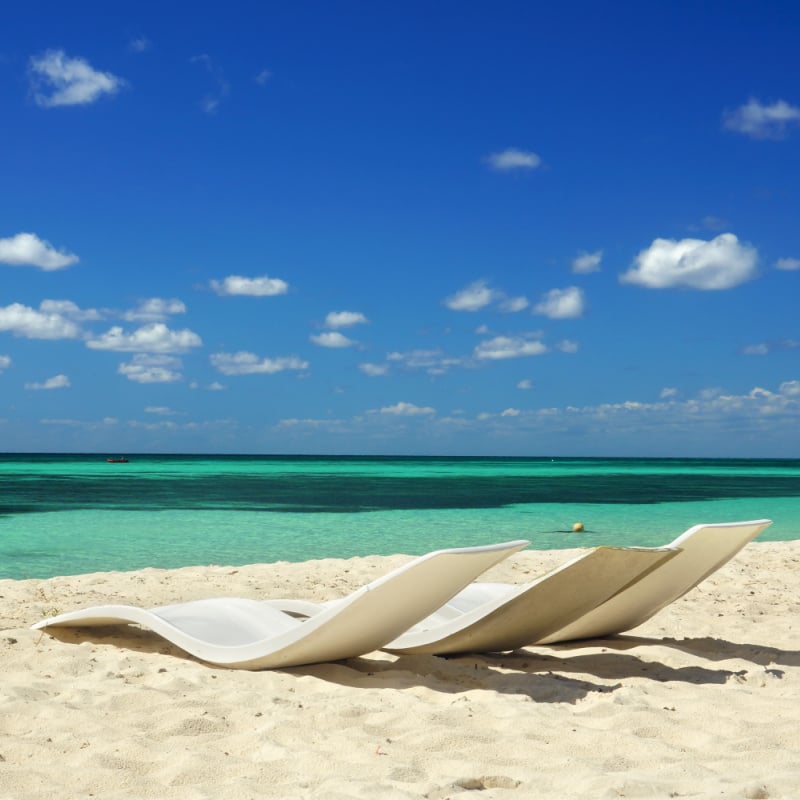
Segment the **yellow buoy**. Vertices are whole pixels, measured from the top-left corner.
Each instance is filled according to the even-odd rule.
[[[584,530],[584,526],[582,522],[575,522],[572,527],[573,532],[583,532]]]

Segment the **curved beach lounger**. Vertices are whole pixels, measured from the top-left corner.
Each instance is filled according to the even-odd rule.
[[[681,597],[722,566],[771,524],[771,520],[763,519],[751,521],[695,525],[668,545],[680,549],[680,554],[573,622],[537,640],[535,644],[550,644],[580,639],[597,638],[624,632],[645,622],[666,606]]]
[[[445,602],[477,576],[505,558],[527,546],[531,542],[519,540],[495,545],[434,551],[407,564],[357,590],[334,606],[307,620],[299,620],[260,601],[236,598],[223,598],[199,600],[147,610],[127,605],[104,605],[59,615],[37,622],[32,628],[102,626],[137,622],[199,659],[213,664],[236,668],[261,669],[295,666],[354,657],[378,649]]]
[[[517,649],[561,628],[597,606],[632,582],[678,554],[675,548],[633,548],[599,547],[581,554],[549,573],[527,584],[473,583],[431,614],[382,648],[393,653],[447,654],[469,652],[492,652]],[[340,601],[317,604],[308,601],[278,600],[263,602],[284,612],[312,617],[334,608]]]

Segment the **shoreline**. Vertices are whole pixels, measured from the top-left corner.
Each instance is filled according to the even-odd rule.
[[[800,540],[784,542],[753,542],[694,590],[627,635],[611,639],[488,655],[396,657],[382,652],[340,662],[260,672],[228,670],[194,660],[156,636],[132,627],[58,633],[31,631],[29,626],[45,616],[107,601],[152,606],[213,596],[331,598],[346,594],[411,559],[407,556],[377,557],[88,574],[44,579],[0,580],[0,692],[4,713],[0,719],[0,777],[7,795],[22,800],[51,797],[55,789],[65,796],[196,798],[446,798],[477,789],[483,798],[667,797],[671,796],[792,797],[800,783],[800,713],[794,701],[800,687]],[[488,571],[481,579],[523,583],[568,560],[577,550],[525,551]]]

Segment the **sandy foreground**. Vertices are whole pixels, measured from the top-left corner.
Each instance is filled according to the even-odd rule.
[[[152,606],[212,596],[332,598],[342,596],[411,559],[407,556],[96,574],[29,581],[0,581],[0,799],[36,798],[308,798],[508,798],[800,798],[800,542],[752,544],[707,581],[628,636],[570,646],[530,648],[512,653],[446,658],[375,653],[341,662],[273,671],[250,672],[207,666],[134,626],[43,634],[28,627],[44,616],[106,601]],[[526,551],[486,573],[486,579],[523,583],[572,557],[576,551]]]

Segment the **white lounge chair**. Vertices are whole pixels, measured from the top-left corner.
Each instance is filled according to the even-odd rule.
[[[435,551],[416,559],[354,592],[329,609],[305,621],[294,618],[260,601],[237,598],[206,599],[150,609],[124,605],[103,605],[63,614],[40,621],[32,628],[102,626],[133,622],[149,629],[197,658],[210,663],[234,668],[261,669],[295,666],[358,656],[380,648],[445,602],[476,577],[500,561],[531,543],[524,539],[495,545]]]
[[[680,549],[679,555],[668,561],[573,622],[530,643],[551,644],[581,639],[597,638],[625,632],[645,622],[666,606],[681,597],[722,566],[771,524],[772,520],[763,519],[751,521],[695,525],[668,545]]]
[[[675,556],[678,551],[672,548],[631,548],[599,547],[583,553],[542,577],[523,585],[496,583],[473,583],[441,607],[382,648],[393,653],[420,653],[439,654],[504,651],[522,647],[562,627],[599,605],[621,589]],[[272,600],[265,603],[284,612],[312,617],[336,607],[337,600],[321,604],[299,600]]]

